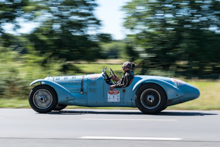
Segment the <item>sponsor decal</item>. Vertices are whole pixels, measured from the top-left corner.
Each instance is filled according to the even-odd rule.
[[[108,91],[108,102],[120,102],[120,92],[117,90],[111,90],[113,91]]]
[[[88,79],[92,80],[96,80],[102,75],[100,74],[94,74],[92,75],[88,75]]]

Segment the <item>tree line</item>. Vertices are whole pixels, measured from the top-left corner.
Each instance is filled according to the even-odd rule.
[[[78,70],[65,61],[81,60],[92,61],[102,58],[126,58],[127,60],[136,61],[138,64],[136,74],[150,74],[155,70],[165,72],[172,72],[174,76],[183,76],[186,78],[196,77],[203,78],[219,78],[220,68],[220,56],[219,51],[220,31],[219,27],[220,23],[220,2],[216,0],[190,0],[186,1],[182,0],[133,0],[127,3],[123,8],[126,13],[124,26],[132,32],[122,41],[113,41],[110,34],[97,34],[96,31],[100,26],[100,21],[94,16],[94,10],[98,4],[93,0],[41,0],[37,1],[21,0],[4,0],[0,2],[0,46],[3,48],[10,48],[22,54],[27,54],[22,60],[29,62],[35,62],[43,67],[48,67],[51,63],[62,62],[61,66],[59,70],[65,72],[70,69]],[[21,28],[21,20],[24,22],[34,22],[38,23],[35,29],[31,32],[27,34],[8,34],[4,28],[7,24],[13,24],[14,33]]]
[[[176,76],[183,76],[186,78],[196,77],[203,78],[219,78],[220,70],[220,52],[219,54],[220,46],[219,42],[220,40],[220,18],[219,20],[220,12],[220,2],[217,0],[141,0],[134,0],[123,7],[127,14],[124,26],[128,29],[134,32],[126,38],[131,42],[134,48],[143,48],[142,53],[145,54],[140,65],[142,75],[143,74],[152,69],[167,71],[173,71]]]

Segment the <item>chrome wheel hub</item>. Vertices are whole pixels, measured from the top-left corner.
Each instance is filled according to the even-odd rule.
[[[152,103],[154,100],[154,96],[152,95],[148,95],[147,100],[148,101]]]
[[[39,98],[42,103],[46,102],[47,99],[46,96],[43,95],[39,97]]]
[[[161,98],[160,94],[157,90],[152,88],[147,88],[149,89],[144,90],[141,95],[140,98],[141,103],[145,108],[149,109],[153,109],[157,107],[158,107],[161,102]]]

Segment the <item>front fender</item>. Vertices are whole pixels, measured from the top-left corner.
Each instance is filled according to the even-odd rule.
[[[56,91],[58,98],[58,103],[66,102],[72,100],[76,99],[77,98],[66,89],[66,88],[59,84],[52,81],[50,81],[43,79],[39,79],[34,81],[29,85],[31,86],[36,83],[42,82],[40,83],[51,86]]]
[[[137,88],[141,86],[141,84],[153,83],[158,85],[162,87],[164,90],[167,96],[167,100],[169,101],[170,100],[179,98],[185,95],[183,92],[176,87],[165,81],[158,79],[143,79],[139,81],[134,85],[134,86],[132,90],[134,91]]]

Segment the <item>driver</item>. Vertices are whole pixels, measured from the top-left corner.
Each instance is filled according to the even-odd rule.
[[[133,75],[130,70],[131,70],[132,66],[132,65],[131,63],[127,61],[127,62],[124,63],[122,67],[122,68],[124,72],[124,73],[121,80],[115,75],[111,75],[111,78],[116,81],[118,82],[113,85],[110,85],[109,91],[110,89],[111,91],[115,88],[122,88],[127,87],[134,76]]]
[[[131,62],[132,65],[131,72],[133,75],[134,77],[135,75],[133,71],[136,65],[135,66],[134,62]]]

